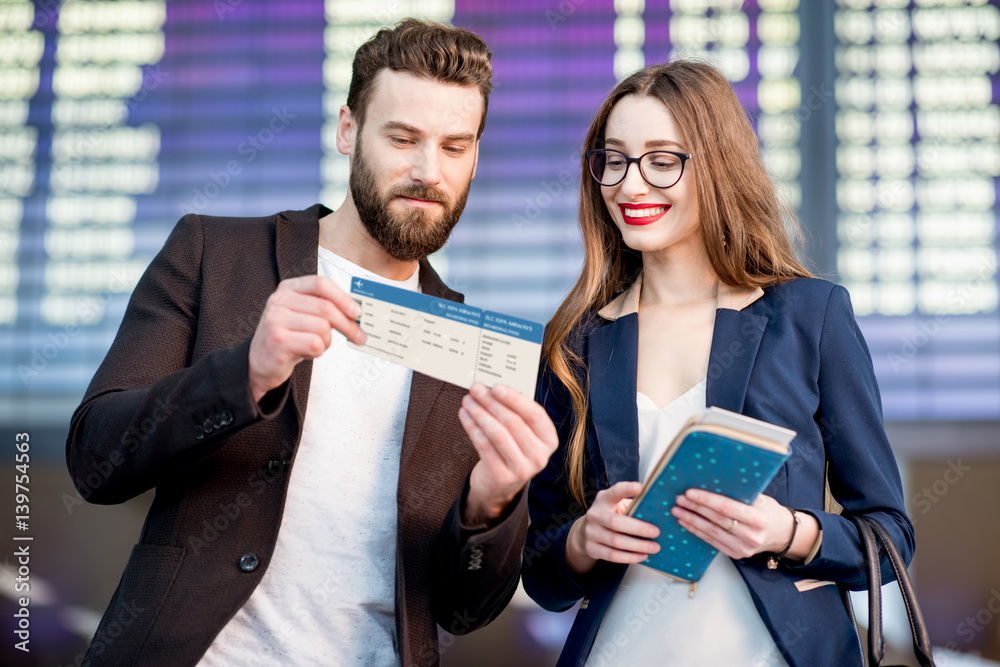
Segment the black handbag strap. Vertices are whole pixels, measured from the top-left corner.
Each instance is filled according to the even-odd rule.
[[[913,639],[914,652],[921,667],[933,667],[932,651],[929,636],[916,596],[913,586],[902,558],[888,531],[877,521],[869,517],[865,517],[870,526],[872,531],[881,543],[887,554],[896,576],[906,609]]]
[[[867,573],[868,589],[868,657],[870,667],[879,667],[884,657],[884,635],[882,629],[881,590],[881,574],[878,547],[872,530],[869,525],[862,517],[854,515],[847,516],[854,523],[860,533]]]
[[[916,597],[914,590],[903,560],[887,530],[876,520],[870,517],[850,515],[850,519],[857,527],[862,538],[868,578],[869,616],[869,659],[872,666],[880,666],[884,655],[884,637],[882,629],[881,596],[881,574],[878,541],[882,544],[897,579],[908,617],[913,638],[914,652],[921,667],[934,667],[929,636]]]

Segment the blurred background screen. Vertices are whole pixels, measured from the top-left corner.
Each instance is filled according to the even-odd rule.
[[[0,372],[0,423],[63,425],[117,331],[130,290],[180,215],[262,215],[321,202],[336,208],[347,189],[347,159],[333,145],[338,111],[346,98],[353,52],[377,27],[413,14],[451,22],[477,31],[493,49],[496,85],[467,212],[448,247],[434,259],[452,284],[478,305],[545,322],[578,273],[582,257],[575,219],[582,135],[597,106],[621,75],[682,53],[709,53],[726,73],[755,124],[770,171],[805,225],[807,261],[849,288],[878,370],[887,419],[1000,419],[1000,316],[997,309],[997,177],[1000,172],[1000,107],[997,103],[1000,13],[995,5],[892,1],[798,4],[795,0],[632,2],[348,2],[218,0],[211,2],[126,2],[0,3],[0,345],[11,361]]]
[[[32,431],[34,461],[50,464],[56,488],[72,489],[61,463],[68,420],[115,334],[134,284],[183,214],[256,216],[323,203],[337,208],[347,191],[348,163],[334,145],[338,110],[346,99],[354,50],[380,27],[410,15],[453,23],[479,33],[493,49],[495,80],[477,173],[463,218],[447,247],[431,259],[448,282],[475,305],[545,322],[578,274],[583,256],[576,220],[582,142],[588,122],[617,80],[640,67],[686,53],[711,58],[729,78],[758,132],[764,158],[784,198],[803,223],[804,260],[817,272],[848,287],[874,363],[898,454],[940,452],[944,437],[994,451],[1000,410],[1000,320],[997,267],[998,177],[1000,173],[1000,14],[997,1],[815,0],[445,0],[372,2],[300,0],[43,1],[0,0],[0,347],[7,361],[0,369],[0,421],[5,433]]]

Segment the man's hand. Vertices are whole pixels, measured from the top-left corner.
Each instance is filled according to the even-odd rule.
[[[359,305],[329,278],[315,275],[284,279],[268,299],[250,345],[249,356],[249,381],[254,401],[259,402],[267,392],[283,384],[290,376],[296,364],[303,360],[319,357],[331,344],[332,330],[337,330],[355,344],[363,344],[366,337],[354,320],[360,313]]]
[[[486,525],[501,515],[507,506],[536,474],[543,469],[558,445],[558,436],[555,427],[542,406],[514,390],[502,385],[495,385],[491,390],[476,382],[465,397],[459,413],[459,418],[480,457],[470,476],[470,488],[463,514],[464,523],[475,526]]]

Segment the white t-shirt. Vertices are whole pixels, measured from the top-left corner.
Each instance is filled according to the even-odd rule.
[[[730,559],[721,554],[714,559],[698,584],[695,597],[688,598],[690,586],[643,565],[630,565],[605,615],[586,663],[587,667],[652,665],[677,666],[700,665],[711,666],[786,667],[786,663],[757,611],[745,582]],[[706,379],[661,409],[646,396],[637,392],[639,427],[639,476],[644,482],[653,465],[690,417],[706,409]]]
[[[221,631],[198,665],[207,667],[267,665],[293,665],[394,666],[399,664],[395,623],[396,501],[400,455],[412,370],[349,348],[343,335],[334,331],[330,348],[313,362],[307,409],[274,552],[267,571],[247,602]],[[350,277],[357,276],[416,291],[419,271],[403,282],[386,280],[320,247],[318,271],[349,293]]]

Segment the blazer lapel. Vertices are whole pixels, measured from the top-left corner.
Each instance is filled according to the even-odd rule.
[[[768,319],[753,312],[759,301],[742,310],[722,308],[717,310],[711,347],[707,379],[706,402],[708,406],[715,406],[741,414],[751,372]]]
[[[401,478],[403,470],[415,450],[428,415],[438,395],[444,386],[445,382],[414,371],[412,375],[403,439],[401,446]],[[427,295],[464,303],[463,295],[448,288],[443,282],[425,258],[420,261],[419,278],[421,292]]]
[[[276,259],[279,281],[289,278],[316,274],[318,269],[319,218],[329,213],[329,209],[318,204],[303,211],[288,211],[278,214],[276,228]],[[312,360],[305,360],[296,365],[290,380],[290,390],[300,425],[304,422],[304,418],[311,378]]]
[[[408,467],[408,463],[412,455],[416,450],[420,435],[433,405],[444,384],[442,381],[415,371],[412,375],[405,423],[400,455],[400,479],[404,478],[402,472]]]
[[[637,373],[638,313],[631,313],[599,327],[590,333],[588,341],[589,401],[597,436],[597,444],[608,485],[612,485],[620,481],[638,481],[638,415],[635,397]]]
[[[590,407],[596,428],[597,444],[607,483],[611,485],[619,481],[638,479],[638,414],[635,398],[637,374],[638,339],[638,314],[633,311],[597,328],[589,334],[587,364],[590,376]],[[707,406],[715,406],[741,413],[752,369],[768,319],[762,312],[760,299],[741,310],[722,308],[717,310],[710,353],[706,392]]]

